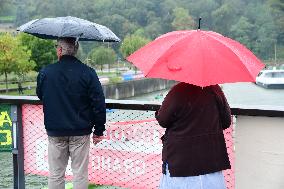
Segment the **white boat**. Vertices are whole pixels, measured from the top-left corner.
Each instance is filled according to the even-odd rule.
[[[260,72],[260,73],[256,78],[256,84],[265,88],[284,88],[284,70],[264,70]]]

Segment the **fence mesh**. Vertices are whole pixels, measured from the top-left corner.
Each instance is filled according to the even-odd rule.
[[[107,114],[107,119],[106,130],[103,141],[95,146],[91,143],[89,166],[89,180],[90,184],[94,184],[100,188],[113,188],[150,189],[158,187],[161,174],[161,158],[162,144],[160,138],[164,133],[164,129],[160,127],[154,117],[154,111],[122,110],[110,110]],[[25,155],[24,164],[24,168],[26,180],[26,188],[43,188],[47,187],[48,166],[47,159],[47,136],[44,128],[42,106],[40,105],[23,105],[23,118],[24,150]],[[226,140],[228,151],[232,166],[234,163],[234,154],[232,134],[232,127],[225,131]],[[234,189],[234,173],[233,169],[224,171],[227,187],[229,189]],[[71,165],[69,161],[66,173],[66,179],[71,181],[72,177]]]

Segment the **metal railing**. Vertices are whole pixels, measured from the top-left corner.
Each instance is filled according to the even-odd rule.
[[[154,111],[159,109],[160,104],[137,101],[121,100],[107,100],[107,106],[108,110],[107,117],[106,132],[104,140],[96,146],[91,145],[89,168],[89,182],[99,185],[104,185],[108,188],[141,188],[146,189],[157,188],[161,174],[161,152],[162,146],[160,138],[165,130],[159,126],[154,117]],[[42,107],[41,103],[36,97],[0,96],[0,107],[1,113],[9,112],[9,119],[6,117],[4,125],[11,124],[11,136],[12,140],[10,146],[13,156],[13,187],[21,189],[26,188],[45,188],[47,185],[48,167],[47,162],[47,137],[44,128]],[[266,107],[232,107],[232,114],[237,116],[284,117],[284,108]],[[235,188],[235,163],[234,132],[235,124],[224,132],[227,146],[227,150],[231,161],[232,169],[224,171],[227,187],[229,189]],[[67,166],[66,179],[70,180],[72,177],[70,166]],[[8,184],[0,184],[1,188],[10,187],[12,183]],[[5,140],[10,137],[7,134]]]

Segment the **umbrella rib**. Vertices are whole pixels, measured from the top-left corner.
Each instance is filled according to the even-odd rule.
[[[225,46],[230,49],[231,49],[230,46],[229,47],[226,43],[222,43],[224,42],[218,39],[218,38],[213,35],[207,34],[209,33],[203,33],[206,35],[212,37],[212,39],[217,41],[221,44]],[[245,71],[246,71],[250,74],[249,75],[252,79],[253,81],[254,79],[251,74],[251,72],[246,68],[248,67],[246,67],[242,64],[241,63],[242,67],[243,69],[244,67]],[[234,50],[230,51],[233,52],[234,55],[242,62],[242,61],[239,56],[238,56]],[[224,35],[223,37],[225,37]]]
[[[62,38],[62,33],[65,26],[66,22],[64,22],[62,27],[61,30],[60,34]]]
[[[40,23],[37,25],[34,24],[37,22],[42,21],[42,19],[38,19],[29,26],[31,26],[33,27],[29,27],[25,30],[30,30],[39,26],[44,25],[46,24],[44,23]],[[38,34],[47,36],[47,34],[42,33],[38,33]],[[57,37],[55,35],[51,35],[50,33],[50,36]],[[26,32],[26,33],[30,34],[27,32]],[[37,34],[36,32],[35,34]]]
[[[39,19],[37,19],[37,20],[33,22],[30,26],[31,26],[35,23],[39,21]],[[35,27],[35,26],[26,28],[27,29],[31,29]]]
[[[83,25],[77,20],[74,20],[75,22],[81,26]],[[83,35],[81,32],[77,37],[79,38],[79,37]],[[76,38],[76,40],[77,40],[77,39]],[[79,39],[78,38],[78,40],[79,40]]]
[[[204,64],[205,60],[204,62],[204,54],[205,53],[201,53],[202,55],[202,67],[201,71],[202,69],[202,74],[201,78],[202,82],[201,80],[202,86],[204,83],[204,66],[205,68]],[[202,52],[204,51],[204,49],[203,51],[204,47],[202,43],[201,44],[200,34],[199,36],[199,42],[201,49],[202,47]],[[202,31],[197,31],[200,32]]]
[[[91,26],[95,28],[101,36],[102,39],[103,37],[103,35],[102,35],[100,30],[92,24]]]
[[[40,19],[36,19],[32,22],[32,21],[28,22],[28,23],[24,24],[25,26],[26,24],[31,23],[30,25],[25,28],[25,29],[22,30],[27,30],[27,29],[30,29],[29,27],[34,24],[35,22],[38,22]],[[22,31],[20,29],[21,26],[20,26],[17,28],[17,31]],[[33,28],[32,26],[31,28]],[[32,23],[31,22],[32,22]],[[23,26],[23,25],[22,25]],[[23,32],[24,32],[24,31]]]
[[[188,37],[188,35],[184,35],[184,32],[182,37],[180,37],[180,39],[176,41],[176,42],[171,45],[166,49],[165,50],[164,52],[167,52],[169,50],[178,43],[182,40]],[[145,76],[145,77],[149,75],[149,74],[152,70],[155,65],[165,56],[165,53],[162,53],[160,54],[164,54],[158,58],[155,62],[151,68],[151,70],[150,68],[148,72]],[[194,32],[189,32],[190,34],[190,35]],[[156,39],[161,39],[159,38],[158,38]]]

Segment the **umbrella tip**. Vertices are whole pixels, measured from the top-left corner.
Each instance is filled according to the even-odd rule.
[[[203,18],[199,17],[198,25],[198,29],[202,28],[201,27],[201,19]]]

